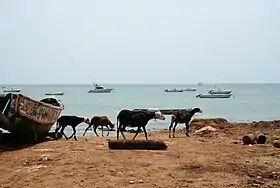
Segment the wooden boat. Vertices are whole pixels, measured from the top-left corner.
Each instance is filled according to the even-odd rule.
[[[3,92],[16,93],[21,92],[21,89],[17,88],[12,88],[10,89],[4,89]]]
[[[89,90],[88,89],[88,93],[109,93],[113,91],[115,89],[111,88],[104,88],[102,85],[98,84],[93,84],[94,88]]]
[[[230,90],[223,90],[219,89],[217,90],[209,90],[208,93],[211,94],[229,94],[233,92]]]
[[[45,95],[64,95],[64,92],[54,92],[52,93],[48,92],[50,93],[45,93]]]
[[[183,92],[185,90],[179,89],[174,89],[176,88],[172,89],[165,89],[164,92]]]
[[[40,101],[35,100],[21,94],[14,94],[10,93],[5,95],[4,94],[0,96],[0,109],[2,113],[0,121],[0,128],[9,131],[10,133],[18,135],[21,137],[35,138],[35,142],[39,137],[43,137],[47,135],[53,125],[57,120],[60,114],[64,108],[64,105],[57,99],[53,97],[44,98]]]
[[[231,94],[199,94],[195,97],[200,98],[229,98],[233,95]]]

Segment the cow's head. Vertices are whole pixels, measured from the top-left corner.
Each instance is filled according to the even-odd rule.
[[[88,117],[84,117],[84,121],[83,122],[87,124],[90,124],[91,122],[89,118]]]
[[[161,111],[156,111],[155,114],[155,119],[164,120],[165,120],[165,116],[163,115]]]

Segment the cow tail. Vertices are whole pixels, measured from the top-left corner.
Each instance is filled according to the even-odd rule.
[[[119,128],[118,124],[119,126],[119,117],[117,115],[117,122],[116,127],[118,132],[118,126]]]

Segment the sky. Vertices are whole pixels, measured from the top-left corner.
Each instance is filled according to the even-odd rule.
[[[206,83],[255,83],[280,82],[280,20],[280,0],[160,0],[38,0],[0,0],[0,84],[86,84],[94,82],[117,84],[184,84],[201,82]]]

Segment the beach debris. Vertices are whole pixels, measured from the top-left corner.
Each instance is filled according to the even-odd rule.
[[[256,138],[255,134],[251,133],[249,134],[248,134],[244,136],[243,136],[242,140],[245,146],[246,145],[251,145],[255,144],[256,140]]]
[[[265,135],[259,131],[257,131],[253,133],[250,133],[246,135],[242,138],[242,140],[245,145],[249,145],[250,144],[252,145],[257,143],[258,144],[265,144],[267,139]]]
[[[256,135],[256,140],[257,144],[265,144],[266,142],[266,136],[263,134],[261,133]]]
[[[274,140],[273,142],[273,146],[276,148],[280,148],[280,140]]]
[[[206,131],[213,131],[211,132],[217,131],[217,129],[211,126],[206,126],[200,129],[195,131],[195,133],[200,133]]]
[[[150,150],[163,150],[167,149],[168,146],[161,140],[109,140],[108,145],[109,148],[112,149],[127,149]]]

